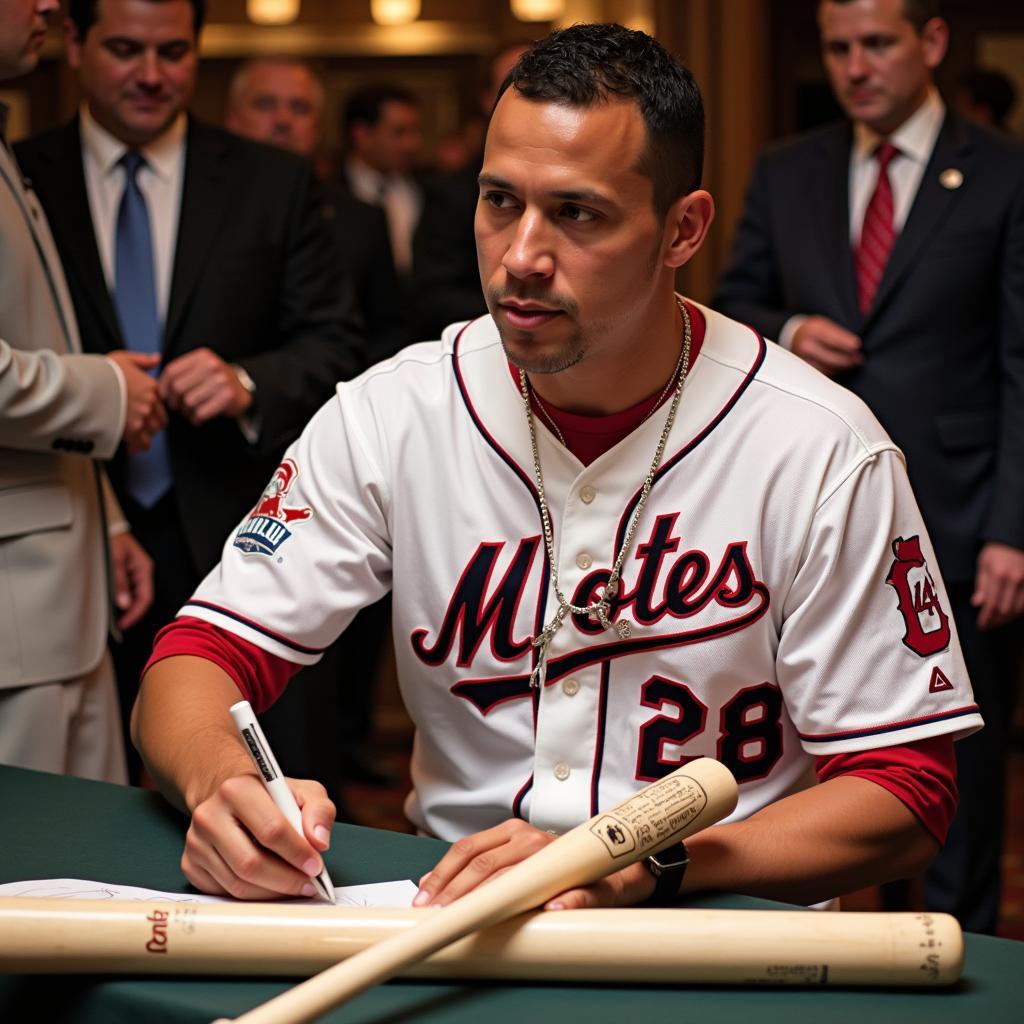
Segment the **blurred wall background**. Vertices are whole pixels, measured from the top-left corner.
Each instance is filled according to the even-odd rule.
[[[707,299],[727,253],[753,159],[765,141],[830,120],[837,115],[819,60],[815,15],[818,0],[419,0],[419,16],[404,25],[384,26],[372,20],[371,0],[298,0],[296,17],[284,25],[256,24],[249,5],[260,0],[209,0],[207,22],[201,41],[202,64],[193,110],[205,120],[222,121],[229,78],[241,60],[256,54],[294,54],[310,59],[324,75],[327,91],[325,148],[328,158],[338,151],[337,114],[351,89],[368,82],[389,81],[410,88],[419,96],[424,118],[424,164],[429,167],[440,142],[470,127],[477,116],[489,57],[507,45],[540,37],[551,28],[580,21],[614,20],[652,33],[690,67],[704,92],[708,115],[708,146],[705,183],[717,200],[718,218],[704,252],[680,274],[680,286],[697,299]],[[952,28],[951,50],[937,77],[948,103],[959,75],[974,65],[992,66],[1013,78],[1024,97],[1024,4],[993,0],[946,0],[942,9]],[[0,91],[0,98],[11,106],[11,137],[16,139],[69,118],[78,103],[74,79],[64,63],[61,19],[56,19],[39,68]],[[541,21],[525,21],[513,14],[513,3],[558,9]],[[1018,104],[1011,125],[1024,135],[1024,104]],[[287,7],[297,0],[270,0]]]

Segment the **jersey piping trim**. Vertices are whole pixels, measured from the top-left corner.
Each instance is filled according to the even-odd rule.
[[[523,803],[533,786],[534,773],[530,772],[525,781],[519,789],[512,801],[512,817],[525,821],[523,814]],[[533,716],[533,741],[535,751],[537,744],[537,714],[540,710],[540,686],[530,692],[530,703]],[[545,590],[541,595],[541,599],[536,603],[539,611],[543,611]],[[539,633],[544,625],[544,620],[538,617],[536,629]],[[536,650],[534,656],[534,665],[537,665]]]
[[[535,773],[531,771],[528,777],[514,798],[511,809],[513,817],[524,820],[522,805],[526,797],[532,789],[534,781]],[[534,741],[536,746],[536,734],[538,722],[538,716],[541,691],[539,687],[531,690],[532,721]],[[543,627],[543,622],[540,618],[536,627],[538,631]],[[539,609],[543,607],[542,600],[538,605]],[[536,664],[536,653],[533,660]]]
[[[504,462],[509,466],[530,492],[540,509],[535,484],[516,461],[497,441],[488,431],[474,406],[465,383],[459,363],[460,357],[460,343],[465,332],[476,320],[460,329],[453,343],[452,364],[458,388],[467,410],[476,428],[487,443]]]
[[[757,356],[741,382],[710,423],[666,462],[661,465],[652,483],[652,490],[662,478],[711,434],[716,429],[735,406],[757,375],[766,357],[767,345],[763,337],[752,328],[748,327],[757,339],[759,347]],[[640,487],[636,492],[624,511],[617,534],[615,544],[616,551],[621,544],[631,516],[642,492]]]
[[[463,378],[459,363],[460,355],[460,343],[465,332],[475,321],[471,321],[461,328],[453,341],[451,359],[457,387],[470,417],[483,439],[524,484],[532,497],[539,516],[541,516],[539,497],[535,485],[509,453],[505,451],[484,425],[474,406]],[[548,587],[541,587],[535,622],[535,637],[543,627]],[[546,547],[543,551],[543,567],[544,579],[550,579],[550,564]],[[539,648],[533,647],[531,669],[536,667],[539,655]],[[517,798],[515,806],[520,802],[532,780],[532,775],[530,781]]]
[[[182,613],[189,608],[201,608],[224,616],[237,622],[298,653],[309,655],[321,655],[327,648],[318,648],[301,645],[233,611],[212,603],[191,598],[182,608]]]
[[[598,718],[595,742],[595,749],[591,780],[591,816],[596,815],[600,809],[599,798],[607,720],[608,691],[610,674],[610,662],[606,660],[601,664]]]
[[[837,740],[867,737],[916,728],[920,726],[943,722],[981,713],[976,703],[965,707],[874,727],[821,734],[809,734],[798,732],[799,739],[808,743],[829,743]]]
[[[514,817],[523,820],[522,804],[526,796],[532,788],[534,779],[533,772],[529,777],[519,791],[514,799],[512,807],[512,813]]]

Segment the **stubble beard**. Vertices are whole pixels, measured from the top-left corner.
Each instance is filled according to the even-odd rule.
[[[577,308],[575,304],[566,300],[553,304],[564,313],[573,318],[576,325],[574,330],[556,352],[546,355],[529,351],[529,332],[505,330],[495,313],[502,300],[509,296],[497,288],[487,288],[486,301],[497,328],[504,352],[508,360],[517,368],[531,374],[553,374],[561,372],[579,363],[584,357],[587,348],[583,333],[575,317]],[[514,344],[513,337],[525,338],[526,350],[517,348]]]
[[[499,334],[506,357],[514,366],[531,374],[553,374],[561,372],[579,363],[584,358],[585,350],[581,332],[577,330],[559,351],[547,356],[536,355],[527,353],[518,353],[511,348],[503,331],[499,327]]]

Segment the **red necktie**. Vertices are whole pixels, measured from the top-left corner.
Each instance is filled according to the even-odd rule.
[[[899,154],[899,150],[888,141],[879,146],[875,153],[879,165],[877,182],[866,211],[860,238],[855,254],[855,266],[857,278],[858,299],[861,312],[866,314],[873,301],[890,255],[896,235],[893,219],[894,206],[892,189],[888,174],[888,167],[893,158]]]

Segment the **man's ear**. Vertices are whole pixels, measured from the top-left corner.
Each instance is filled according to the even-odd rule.
[[[936,69],[945,57],[947,51],[949,38],[949,28],[947,22],[938,16],[929,20],[922,29],[921,36],[926,65],[931,70]]]
[[[714,200],[707,190],[698,189],[679,198],[671,206],[666,216],[663,242],[664,266],[678,268],[689,262],[701,246],[714,217]]]
[[[75,22],[69,17],[64,20],[64,30],[66,54],[69,66],[76,70],[80,68],[81,62],[81,50],[83,41],[80,37]]]

